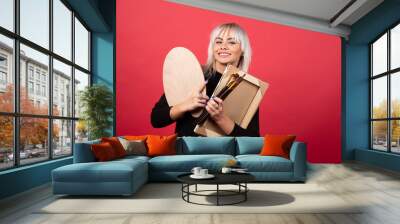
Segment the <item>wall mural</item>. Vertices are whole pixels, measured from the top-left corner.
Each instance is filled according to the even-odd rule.
[[[335,36],[206,10],[163,1],[134,1],[122,0],[117,2],[116,65],[116,120],[117,135],[131,135],[154,134],[202,135],[263,136],[267,134],[288,134],[297,135],[296,140],[307,142],[308,154],[308,162],[337,163],[341,162],[341,39]],[[239,70],[238,77],[247,74],[263,85],[259,102],[250,108],[250,103],[242,100],[229,104],[229,97],[235,98],[235,92],[243,88],[243,92],[251,94],[251,88],[242,81],[226,99],[216,98],[217,90],[221,90],[225,85],[218,86],[228,65]],[[168,62],[168,54],[176,47],[186,48],[199,63],[194,65],[189,62],[181,63],[181,67],[176,68],[179,62]],[[166,67],[168,63],[175,64],[175,69],[191,73],[168,81]],[[178,94],[182,97],[180,102],[170,103],[168,90],[182,88],[186,95]],[[228,109],[242,116],[242,123],[225,114]],[[206,110],[208,115],[204,122],[199,124],[199,119]],[[200,129],[207,123],[212,123],[211,128]],[[256,111],[250,116],[245,116],[247,110]]]

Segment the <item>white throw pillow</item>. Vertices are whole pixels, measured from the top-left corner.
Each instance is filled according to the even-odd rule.
[[[129,155],[137,155],[146,156],[147,154],[147,149],[144,140],[127,140],[123,138],[119,138],[120,141],[128,156]]]

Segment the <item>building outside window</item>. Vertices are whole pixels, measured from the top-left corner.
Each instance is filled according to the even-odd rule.
[[[8,61],[7,60],[7,56],[3,54],[0,54],[0,91],[2,92],[6,91],[7,83],[7,70],[8,66],[7,65]]]
[[[30,81],[31,80],[35,79],[34,78],[34,74],[33,67],[31,66],[29,66],[29,71],[28,72]]]
[[[0,84],[1,84],[5,85],[7,82],[7,75],[4,71],[0,71]]]
[[[3,130],[0,135],[0,170],[8,169],[28,164],[36,163],[73,154],[73,142],[87,140],[87,133],[86,126],[78,120],[80,114],[75,112],[71,106],[79,102],[79,93],[84,87],[89,85],[90,75],[90,33],[85,24],[76,16],[74,11],[64,1],[58,0],[44,0],[37,0],[33,1],[21,0],[15,14],[14,10],[10,11],[15,21],[19,21],[17,29],[7,29],[10,27],[2,27],[10,31],[0,30],[0,98],[7,99],[0,101],[0,122]],[[14,98],[15,83],[14,79],[15,75],[19,81],[19,98]],[[9,8],[4,6],[3,10],[13,9],[13,1],[7,1],[1,4],[11,4]],[[14,69],[19,63],[18,74],[14,74]],[[13,59],[15,53],[19,59],[18,64]],[[53,80],[53,89],[50,90],[50,80]],[[1,88],[2,84],[13,88]],[[14,105],[17,105],[18,111],[14,111]],[[14,135],[14,127],[19,131]],[[78,88],[68,88],[68,86],[77,86]],[[53,105],[50,105],[50,99],[53,99]],[[38,133],[33,139],[33,132]],[[62,102],[56,100],[61,96]],[[53,48],[49,45],[52,40]],[[74,61],[71,55],[75,55]],[[59,61],[55,58],[63,58]],[[17,43],[19,48],[15,48]],[[16,49],[20,49],[17,53]]]
[[[0,54],[0,67],[5,67],[3,68],[7,67],[7,59],[6,55]]]
[[[40,81],[40,70],[37,69],[36,72],[36,81]]]
[[[46,81],[46,76],[48,76],[44,73],[43,72],[41,78],[42,76],[42,82],[45,83]]]
[[[58,89],[55,89],[53,95],[53,103],[56,104],[58,103]]]
[[[29,94],[33,94],[34,92],[34,85],[32,81],[29,81],[28,84],[28,88]]]
[[[36,95],[40,96],[39,95],[41,94],[40,89],[40,84],[36,84]]]

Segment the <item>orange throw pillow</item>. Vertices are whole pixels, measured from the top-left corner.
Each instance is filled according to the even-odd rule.
[[[104,143],[94,144],[91,145],[91,149],[97,161],[107,161],[112,160],[117,158],[117,157],[113,148],[111,144],[107,142],[102,142]]]
[[[265,135],[264,138],[264,144],[262,149],[260,153],[260,155],[265,156],[280,156],[289,159],[290,155],[290,149],[296,137],[297,136],[291,135]]]
[[[173,135],[167,136],[163,136],[149,135],[147,138],[148,156],[155,157],[153,156],[170,155],[175,155],[176,153],[176,141],[177,135],[175,134]]]
[[[110,143],[110,144],[114,150],[117,157],[120,158],[126,156],[126,150],[125,150],[117,137],[107,137],[109,138],[103,137],[101,140],[101,142],[106,142]]]

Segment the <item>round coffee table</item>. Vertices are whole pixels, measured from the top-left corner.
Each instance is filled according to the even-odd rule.
[[[202,205],[217,205],[217,206],[238,204],[247,201],[247,193],[249,190],[246,184],[255,180],[255,178],[253,175],[246,173],[231,173],[225,174],[219,173],[213,174],[215,177],[211,179],[194,179],[190,177],[191,173],[186,174],[178,175],[177,180],[182,183],[182,199],[187,202],[190,203]],[[190,196],[216,197],[216,204],[207,204],[197,203],[190,200]],[[240,196],[239,200],[229,203],[220,203],[221,197],[231,197],[234,196]],[[216,190],[198,190],[196,185],[216,185]],[[238,186],[237,190],[228,190],[220,189],[220,185],[234,185]],[[190,186],[195,185],[195,191],[190,191]],[[206,194],[204,193],[215,192],[215,194]]]

